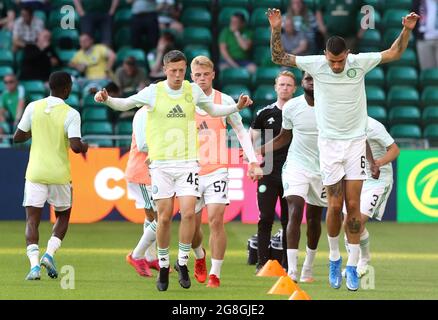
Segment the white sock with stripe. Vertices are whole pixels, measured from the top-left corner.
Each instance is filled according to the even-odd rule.
[[[168,247],[163,249],[161,248],[157,248],[159,263],[160,268],[169,268],[170,262],[169,252],[169,248]]]
[[[349,244],[349,249],[348,260],[346,265],[348,266],[352,266],[356,267],[358,263],[359,259],[360,251],[360,245],[358,244]]]
[[[27,246],[27,255],[29,259],[31,265],[31,269],[32,268],[36,266],[39,266],[39,246],[36,244],[32,244]]]
[[[136,247],[133,251],[132,256],[135,259],[140,259],[144,258],[146,251],[156,239],[156,230],[157,224],[155,219],[154,221],[148,225],[148,226],[144,231],[144,232],[141,238]]]
[[[179,242],[178,262],[178,263],[180,266],[187,265],[191,248],[191,244],[186,244]]]

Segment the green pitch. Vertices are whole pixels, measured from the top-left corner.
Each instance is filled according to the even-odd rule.
[[[61,283],[72,284],[72,273],[64,273],[56,280],[49,279],[44,270],[41,281],[24,281],[30,266],[25,253],[24,234],[24,222],[0,222],[0,280],[1,286],[0,299],[246,299],[250,300],[265,299],[285,300],[289,297],[266,294],[276,281],[276,278],[262,278],[254,276],[254,267],[246,264],[247,255],[246,250],[247,240],[256,230],[256,226],[230,222],[226,227],[228,235],[228,247],[221,277],[221,287],[217,289],[210,289],[196,282],[192,275],[192,287],[187,290],[179,287],[176,271],[171,274],[168,292],[158,292],[155,286],[156,270],[153,278],[143,278],[137,275],[132,267],[125,262],[125,256],[136,244],[142,231],[142,226],[124,222],[106,222],[89,225],[71,225],[66,239],[55,257],[59,272],[63,266],[72,266],[74,271],[74,289],[65,290],[61,288]],[[361,289],[357,292],[348,292],[344,283],[340,290],[329,289],[327,278],[328,249],[324,225],[315,265],[316,283],[299,285],[314,299],[438,299],[438,290],[435,279],[438,279],[438,237],[438,225],[401,224],[389,223],[369,223],[374,277],[370,276],[364,284],[367,290]],[[43,254],[50,234],[51,225],[43,222],[40,227],[40,254]],[[172,265],[177,257],[177,222],[173,226],[171,260]],[[303,264],[305,243],[302,238],[299,264]],[[193,253],[188,268],[193,275]],[[205,237],[208,235],[208,227],[204,226]],[[343,255],[345,265],[346,257],[344,248]],[[64,271],[73,269],[65,267]],[[306,233],[303,227],[302,236]],[[68,274],[69,278],[61,279]]]

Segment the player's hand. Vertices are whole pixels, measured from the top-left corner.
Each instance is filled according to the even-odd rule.
[[[270,7],[266,13],[266,14],[268,18],[270,25],[272,29],[281,28],[282,22],[281,10],[273,8],[272,10]]]
[[[373,179],[379,179],[380,174],[380,170],[378,164],[377,166],[375,162],[374,163],[370,165],[370,169],[371,173]]]
[[[97,102],[103,103],[103,102],[107,101],[108,97],[108,94],[105,88],[96,93],[94,97],[94,100]]]
[[[254,163],[249,163],[248,168],[247,174],[250,179],[255,182],[255,181],[260,180],[263,176],[263,171],[259,164],[252,162]]]
[[[88,150],[89,146],[88,143],[84,142],[82,142],[82,154],[86,154]]]
[[[404,27],[410,30],[412,30],[415,28],[416,24],[420,17],[420,16],[415,13],[416,12],[411,12],[411,13],[404,17],[403,18],[402,23]]]
[[[237,106],[238,109],[241,110],[247,107],[253,103],[253,102],[249,96],[247,95],[241,94],[238,101]]]

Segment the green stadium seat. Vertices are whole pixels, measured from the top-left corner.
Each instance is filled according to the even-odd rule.
[[[117,122],[115,129],[115,133],[119,135],[131,135],[132,133],[133,128],[132,125],[132,121],[122,121],[118,123]]]
[[[77,110],[81,109],[80,108],[80,103],[79,96],[77,94],[71,93],[68,99],[65,100],[66,104],[67,104],[73,108]]]
[[[246,108],[242,110],[239,113],[242,118],[242,122],[245,124],[250,125],[252,121],[253,117],[253,113],[251,109],[250,108]]]
[[[184,10],[185,8],[194,7],[200,7],[208,9],[211,9],[212,3],[212,1],[210,0],[182,0],[181,2],[183,6]]]
[[[79,98],[81,94],[81,89],[79,84],[75,81],[73,81],[72,89],[71,94],[76,94]]]
[[[210,29],[202,27],[188,27],[184,29],[183,36],[183,40],[186,44],[210,46],[212,42],[212,34],[210,30]]]
[[[225,7],[220,10],[218,19],[219,27],[220,30],[225,27],[229,25],[231,16],[235,13],[242,13],[245,18],[245,19],[248,23],[250,15],[248,11],[245,7]]]
[[[417,56],[417,55],[414,49],[410,48],[407,48],[400,59],[396,61],[391,62],[390,66],[410,66],[415,67],[418,65]]]
[[[7,139],[5,138],[1,141],[0,142],[0,148],[10,148],[12,146],[10,140],[11,139]]]
[[[61,26],[61,21],[66,15],[66,13],[61,11],[62,10],[52,10],[51,9],[50,14],[48,21],[48,27],[46,23],[46,25],[50,31],[56,28]],[[77,12],[75,13],[74,22],[75,26],[79,26],[79,16]]]
[[[275,91],[274,86],[270,85],[262,85],[257,88],[253,94],[252,100],[253,100],[255,105],[263,105],[265,106],[273,103],[276,99],[277,95]]]
[[[293,73],[295,77],[296,81],[296,86],[299,87],[301,86],[301,84],[303,76],[303,71],[297,68],[289,68],[287,70]]]
[[[43,21],[44,25],[47,25],[47,17],[44,11],[39,10],[35,10],[37,11],[34,11],[33,15],[38,18],[42,21]]]
[[[365,82],[367,86],[370,85],[383,87],[385,84],[385,75],[383,69],[380,67],[376,67],[366,74],[365,78]]]
[[[68,65],[68,64],[72,59],[76,53],[78,51],[74,50],[57,50],[57,55],[58,53],[59,58],[64,65]]]
[[[0,122],[0,127],[3,131],[5,134],[9,134],[11,133],[11,129],[9,124],[6,122],[2,122],[4,121]]]
[[[43,81],[35,80],[30,80],[26,81],[20,81],[20,83],[24,88],[27,95],[34,94],[40,94],[45,95],[46,93],[46,89]]]
[[[251,84],[251,76],[247,69],[245,68],[227,68],[229,69],[225,69],[220,72],[219,79],[221,86],[228,85],[236,84],[244,86],[250,86]]]
[[[4,49],[2,50],[0,50],[0,66],[6,66],[13,67],[14,63],[14,57],[12,51]]]
[[[12,68],[13,67],[7,66],[0,66],[0,80],[4,78],[3,77],[10,74],[14,74],[14,72]]]
[[[417,86],[418,82],[418,73],[416,69],[417,68],[409,67],[395,66],[397,67],[389,67],[389,68],[386,74],[386,82],[388,87],[395,85],[402,85]]]
[[[281,8],[282,6],[282,0],[251,0],[251,5],[253,9],[260,8],[266,9],[269,8]]]
[[[398,124],[390,127],[390,135],[394,138],[401,138],[420,139],[422,136],[421,129],[418,125],[412,124]]]
[[[113,134],[113,130],[111,122],[93,121],[83,122],[82,129],[83,135],[94,135],[98,134],[107,135],[111,135]]]
[[[421,97],[421,102],[424,107],[434,105],[438,105],[438,86],[427,86],[423,91]]]
[[[0,50],[11,50],[12,48],[12,33],[6,30],[0,30]]]
[[[269,27],[269,23],[268,19],[266,15],[266,8],[257,8],[252,12],[250,20],[250,26],[254,28],[261,27]]]
[[[419,108],[414,106],[403,106],[399,107],[394,107],[390,109],[389,114],[389,122],[391,125],[398,124],[420,124],[421,122],[421,112]]]
[[[129,139],[119,139],[121,140],[116,140],[116,144],[115,145],[116,147],[125,148],[130,148],[131,144],[131,140]]]
[[[50,1],[52,8],[61,8],[62,6],[69,5],[74,6],[74,0],[52,0]]]
[[[253,61],[257,66],[268,67],[274,67],[279,66],[272,62],[271,54],[271,51],[269,46],[256,46],[253,51]]]
[[[392,9],[402,9],[406,10],[411,11],[412,7],[412,0],[385,0],[384,5],[385,10]]]
[[[316,5],[318,0],[305,0],[303,1],[304,3],[307,7],[308,8],[312,11],[315,11]],[[289,0],[284,0],[284,1],[286,4],[285,8],[287,8],[289,6],[290,0],[288,1]]]
[[[373,118],[378,121],[385,125],[386,125],[387,121],[387,114],[386,110],[383,106],[373,105],[369,105],[367,108],[367,112],[369,117]]]
[[[382,43],[382,37],[380,31],[375,29],[368,29],[364,34],[362,39],[360,40],[359,45],[360,47],[365,46],[370,47],[372,46],[377,47],[381,47]]]
[[[256,46],[269,46],[270,44],[271,34],[271,30],[268,28],[263,27],[259,27],[255,29],[255,33],[253,33],[257,36],[254,36],[253,43]]]
[[[113,140],[111,139],[87,139],[86,142],[91,146],[96,146],[104,148],[110,148],[114,146]]]
[[[181,21],[185,27],[203,27],[210,28],[212,23],[212,18],[210,13],[207,9],[201,8],[195,8],[189,7],[183,11],[181,18]]]
[[[189,45],[185,47],[184,47],[183,51],[187,59],[189,64],[190,64],[193,59],[197,56],[201,55],[209,57],[211,57],[210,51],[208,48],[208,47],[200,45]]]
[[[251,96],[251,93],[248,87],[236,84],[234,85],[227,85],[222,88],[222,92],[230,96],[237,102],[239,97],[241,94],[245,94]]]
[[[405,15],[409,14],[409,10],[400,9],[396,8],[398,9],[389,9],[385,10],[383,18],[383,25],[387,28],[399,28],[399,33],[400,33],[402,25],[402,17],[407,16]]]
[[[117,66],[121,65],[126,58],[130,56],[134,57],[136,60],[138,65],[142,67],[146,67],[146,57],[144,51],[140,49],[129,49],[125,50],[119,50],[116,55],[116,66]]]
[[[82,118],[84,122],[91,121],[108,121],[108,111],[106,107],[101,107],[99,108],[85,108],[82,112]]]
[[[366,92],[367,100],[368,104],[373,105],[386,105],[386,97],[385,92],[382,88],[374,86],[366,86]]]
[[[122,27],[115,32],[114,41],[115,48],[119,49],[125,46],[130,46],[131,44],[131,31],[129,27]]]
[[[438,105],[434,106],[429,106],[424,109],[422,115],[422,121],[423,125],[431,124],[436,123],[434,124],[438,124]]]
[[[268,85],[274,85],[275,79],[281,70],[281,68],[279,67],[258,67],[253,77],[253,83],[252,83],[254,88],[258,86],[263,84]]]
[[[80,77],[81,75],[81,73],[77,70],[73,68],[69,67],[63,67],[59,68],[55,68],[55,71],[63,71],[68,73],[74,78]]]
[[[250,0],[219,0],[218,3],[219,9],[221,9],[227,7],[240,7],[249,8],[250,6]]]
[[[53,43],[57,48],[62,49],[71,49],[78,48],[79,46],[79,34],[77,30],[73,29],[67,29],[57,28],[52,31],[52,37]]]
[[[434,86],[438,86],[438,68],[433,68],[431,69],[423,70],[420,75],[420,85],[421,87]]]
[[[294,94],[293,95],[294,98],[304,94],[304,90],[301,86],[297,86],[297,88]]]
[[[44,99],[46,96],[44,94],[38,93],[35,93],[27,95],[27,102],[29,103],[39,100]]]
[[[430,124],[426,126],[424,130],[424,138],[426,138],[430,140],[438,140],[438,124]]]
[[[128,8],[124,9],[123,8],[117,10],[114,16],[114,27],[116,30],[122,27],[129,26],[131,22],[132,16],[132,10]]]
[[[401,23],[401,19],[400,17],[399,26],[395,27],[396,28],[391,28],[388,26],[384,27],[387,28],[384,34],[384,40],[383,40],[385,49],[386,48],[390,48],[396,39],[397,39],[401,32],[401,27],[402,27]],[[415,37],[412,33],[411,35],[408,44],[409,47],[414,47],[415,45]]]
[[[418,91],[414,87],[406,86],[394,86],[390,88],[387,99],[387,104],[389,107],[396,106],[409,106],[413,105],[415,106],[419,105],[420,97]]]

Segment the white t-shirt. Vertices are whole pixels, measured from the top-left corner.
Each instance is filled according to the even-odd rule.
[[[382,58],[381,53],[362,53],[357,55],[349,54],[347,60],[344,71],[339,74],[334,73],[329,66],[325,56],[321,55],[317,56],[296,56],[296,65],[301,69],[308,72],[313,77],[314,83],[315,105],[318,128],[320,137],[338,140],[350,140],[366,136],[367,118],[367,106],[365,88],[365,75],[380,63]]]
[[[374,160],[383,157],[386,153],[388,147],[394,143],[394,140],[387,131],[383,124],[372,118],[368,116],[367,140],[370,146]],[[367,167],[368,179],[365,181],[364,186],[383,185],[387,185],[393,183],[393,173],[392,164],[390,163],[380,167],[380,174],[379,179],[372,179],[370,169],[367,161]]]
[[[80,115],[78,111],[72,108],[69,109],[64,125],[64,129],[66,134],[68,138],[81,138],[81,120]],[[31,130],[32,118],[35,106],[35,102],[32,102],[26,107],[22,117],[18,125],[19,129],[25,132],[29,132]],[[50,112],[50,110],[57,106],[65,103],[61,98],[50,96],[46,98],[47,103],[47,112]]]
[[[282,128],[288,130],[293,130],[293,135],[291,144],[289,148],[287,158],[283,168],[287,169],[303,169],[315,174],[320,174],[318,140],[318,132],[315,113],[315,107],[309,106],[303,95],[302,95],[288,101],[283,108],[283,115]]]

